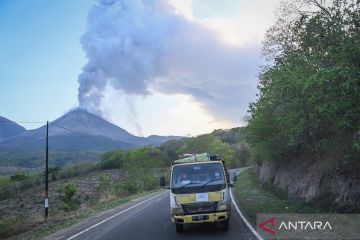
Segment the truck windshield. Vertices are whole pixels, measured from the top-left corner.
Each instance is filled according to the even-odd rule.
[[[171,189],[173,193],[194,193],[214,191],[218,191],[225,188],[224,171],[221,163],[203,163],[201,164],[197,164],[175,165],[173,168],[172,176]]]

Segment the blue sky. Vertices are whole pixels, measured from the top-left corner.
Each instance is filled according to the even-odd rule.
[[[89,10],[96,0],[0,0],[0,115],[15,121],[52,121],[59,117],[71,108],[78,106],[78,77],[87,61],[85,54],[80,43],[80,38],[86,30],[86,21]],[[234,127],[244,124],[242,120],[224,119],[219,119],[204,107],[204,103],[197,101],[196,97],[178,92],[171,93],[154,91],[151,96],[125,96],[109,90],[106,94],[103,107],[109,120],[131,132],[138,135],[147,135],[154,134],[195,135],[212,131],[213,129]],[[188,20],[214,31],[224,43],[233,46],[245,53],[252,53],[248,49],[255,49],[260,46],[265,29],[269,27],[272,21],[273,11],[279,0],[256,0],[252,1],[238,0],[219,1],[215,0],[169,0],[172,5]],[[248,97],[240,104],[244,110],[249,101],[254,99]],[[254,76],[250,88],[256,90],[256,80]],[[28,129],[37,127],[40,125],[23,124]],[[137,110],[129,109],[129,104]],[[240,115],[233,118],[241,119]]]
[[[80,36],[85,30],[86,18],[88,10],[93,3],[92,0],[75,1],[71,0],[52,1],[42,0],[28,1],[22,0],[1,0],[0,5],[0,64],[1,68],[0,75],[0,115],[14,120],[29,121],[37,121],[52,120],[77,103],[77,77],[85,61],[84,54],[79,41]],[[34,127],[30,125],[26,127]]]

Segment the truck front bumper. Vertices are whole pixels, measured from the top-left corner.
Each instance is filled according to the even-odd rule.
[[[229,218],[229,216],[228,212],[217,212],[215,213],[200,214],[190,215],[173,215],[172,218],[172,222],[179,224],[197,223],[214,222],[223,221]]]

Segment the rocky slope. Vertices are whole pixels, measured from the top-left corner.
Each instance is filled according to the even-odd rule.
[[[309,161],[299,161],[297,162],[275,167],[274,165],[268,164],[257,165],[256,172],[262,182],[268,184],[285,193],[292,198],[299,198],[303,200],[321,205],[344,212],[356,212],[360,211],[360,180],[355,176],[351,174],[343,174],[339,173],[335,174],[331,174],[327,171],[320,164]]]

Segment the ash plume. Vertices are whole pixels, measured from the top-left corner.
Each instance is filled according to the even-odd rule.
[[[244,48],[229,45],[225,43],[212,31],[197,22],[189,20],[178,13],[174,7],[168,1],[160,0],[100,0],[89,11],[87,22],[87,30],[80,40],[88,60],[78,78],[79,86],[78,96],[80,107],[102,115],[101,104],[108,85],[122,94],[148,96],[153,90],[170,94],[180,93],[192,96],[194,100],[198,102],[209,112],[218,118],[227,119],[238,121],[245,112],[256,91],[256,82],[255,77],[259,64],[258,50],[259,46],[255,45]]]

